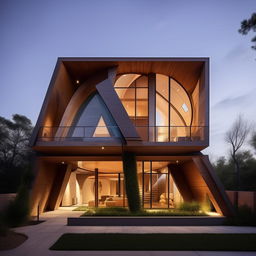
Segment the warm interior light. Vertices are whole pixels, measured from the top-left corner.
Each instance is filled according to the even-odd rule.
[[[61,164],[65,164],[65,162],[61,162]]]
[[[104,147],[102,145],[101,149],[104,150]]]
[[[180,161],[176,160],[176,164],[179,164],[179,162]]]
[[[81,82],[78,80],[76,80],[76,84],[79,84]]]

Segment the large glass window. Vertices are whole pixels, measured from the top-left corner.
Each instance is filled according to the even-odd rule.
[[[143,140],[148,140],[148,77],[136,74],[128,74],[124,75],[121,75],[117,80],[115,84],[115,90],[119,97],[127,113],[132,121],[136,127],[139,134]]]
[[[173,79],[161,74],[156,74],[156,114],[155,118],[156,122],[155,133],[155,141],[181,141],[186,140],[190,138],[190,127],[192,119],[192,109],[190,100],[188,95],[182,86],[177,82]]]
[[[166,161],[138,161],[137,164],[138,175],[139,185],[141,197],[142,207],[147,208],[176,208],[183,200],[170,173],[170,163]]]
[[[191,106],[191,102],[184,88],[173,79],[171,79],[170,82],[170,86],[171,90],[170,95],[171,98],[170,101],[173,107],[179,115],[183,123],[182,125],[187,125],[188,127],[191,123],[192,116],[191,111],[192,113]],[[179,126],[180,121],[175,117],[171,119],[171,122],[175,125]]]
[[[155,131],[156,135],[156,141],[162,142],[167,141],[168,141],[169,120],[169,105],[168,101],[159,94],[156,94],[156,127]]]
[[[117,81],[115,83],[115,89],[120,99],[130,118],[135,125],[139,134],[143,140],[147,140],[159,142],[180,141],[189,140],[191,131],[190,127],[192,120],[192,108],[190,99],[184,88],[174,79],[168,76],[160,74],[156,74],[156,78],[155,82],[156,86],[154,94],[149,98],[155,97],[155,113],[148,113],[149,105],[148,86],[148,76],[146,76],[135,74],[126,74],[118,77]],[[151,122],[151,127],[148,127],[149,123],[149,118],[153,118],[155,114],[154,121]],[[151,131],[149,136],[149,130]]]

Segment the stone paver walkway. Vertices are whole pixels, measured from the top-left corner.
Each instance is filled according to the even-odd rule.
[[[72,251],[50,251],[49,248],[63,233],[111,233],[109,232],[118,233],[256,233],[256,227],[244,227],[222,226],[189,226],[157,227],[124,227],[126,226],[118,227],[88,227],[66,226],[67,216],[74,217],[81,215],[81,212],[77,212],[65,209],[59,209],[59,210],[42,214],[41,219],[46,221],[40,224],[17,228],[15,230],[18,232],[26,234],[28,238],[25,243],[15,249],[6,251],[0,251],[0,256],[28,256],[32,255],[41,256],[56,256],[61,255],[65,256],[88,255],[96,256],[101,255],[126,256],[131,255],[142,256],[147,255],[152,256],[156,255],[161,256],[170,256],[174,255],[179,256],[225,256],[233,255],[236,256],[241,255],[247,256],[256,255],[256,252],[205,252],[201,251],[199,252],[195,251],[191,252],[185,251],[142,251],[138,252],[130,251]]]

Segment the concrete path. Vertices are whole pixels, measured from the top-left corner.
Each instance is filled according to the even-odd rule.
[[[256,255],[256,252],[211,252],[195,251],[191,252],[185,251],[135,251],[79,251],[50,251],[49,248],[63,233],[140,233],[256,233],[256,227],[244,227],[222,226],[200,226],[192,227],[194,226],[156,227],[124,227],[126,226],[118,227],[82,227],[66,226],[67,216],[74,217],[81,215],[81,212],[76,212],[62,208],[56,211],[42,214],[41,219],[46,221],[40,224],[18,228],[14,229],[18,232],[26,234],[28,237],[27,241],[17,248],[12,250],[4,251],[0,251],[0,256],[28,256],[32,255],[41,256],[56,256],[61,255],[65,256],[88,255],[96,256],[101,255],[113,255],[126,256],[131,255],[142,256],[147,255],[152,256],[156,255],[161,256],[173,256],[171,255],[180,256],[224,256]]]

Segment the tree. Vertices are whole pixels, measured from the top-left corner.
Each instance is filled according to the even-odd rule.
[[[240,163],[238,157],[238,152],[239,150],[243,145],[250,131],[250,128],[248,123],[240,114],[232,126],[227,132],[225,136],[225,139],[227,143],[231,145],[230,154],[232,159],[234,163],[236,179],[236,187],[239,192],[240,188]],[[237,207],[238,203],[239,202],[235,202]]]
[[[4,164],[8,164],[10,166],[14,165],[16,166],[20,164],[24,161],[27,156],[28,150],[28,145],[32,130],[32,125],[30,120],[26,117],[21,115],[16,114],[12,116],[12,120],[10,120],[0,117],[0,162]]]
[[[255,131],[252,135],[250,143],[251,145],[255,150],[256,152],[256,133]]]
[[[247,35],[250,30],[253,30],[251,31],[256,32],[256,13],[253,13],[249,19],[247,21],[246,19],[241,22],[241,26],[239,30],[238,29],[239,33],[240,33],[244,35]],[[251,40],[251,42],[255,43],[255,45],[252,46],[252,49],[256,50],[256,37],[255,35]]]
[[[25,168],[27,168],[30,163],[32,152],[28,145],[29,141],[32,131],[32,125],[30,120],[26,117],[22,115],[14,114],[11,121],[3,117],[0,117],[0,184],[0,188],[2,192],[15,192],[15,191],[19,185],[21,177]]]
[[[237,153],[237,159],[239,163],[241,174],[241,178],[240,189],[244,191],[255,191],[256,189],[256,182],[255,184],[256,176],[256,160],[253,155],[250,151],[241,151]],[[216,172],[224,186],[226,190],[236,190],[236,185],[234,181],[234,162],[231,156],[227,160],[223,157],[221,157],[215,161],[216,162],[212,164]]]

